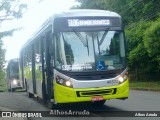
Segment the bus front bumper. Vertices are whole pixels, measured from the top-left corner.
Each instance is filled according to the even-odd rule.
[[[97,88],[89,88],[77,89],[65,87],[61,85],[57,84],[55,86],[54,97],[55,95],[55,102],[58,103],[66,103],[81,102],[92,101],[94,96],[99,96],[105,100],[114,99],[120,99],[127,98],[129,94],[129,83],[127,79],[124,83],[114,86],[110,86]]]

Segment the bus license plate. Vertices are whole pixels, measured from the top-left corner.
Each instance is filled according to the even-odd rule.
[[[92,99],[93,103],[95,101],[101,101],[105,99],[101,96],[93,96]]]

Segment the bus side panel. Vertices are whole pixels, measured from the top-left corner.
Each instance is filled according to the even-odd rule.
[[[33,89],[32,76],[31,66],[27,67],[29,66],[25,66],[24,69],[24,77],[27,83],[27,90],[31,93],[33,93]]]
[[[20,53],[19,64],[19,78],[22,82],[22,88],[26,90],[26,82],[24,78],[24,53],[22,52]]]
[[[42,98],[42,72],[40,70],[42,66],[40,65],[35,64],[37,65],[34,67],[36,67],[35,71],[36,85],[36,91],[38,96]]]
[[[30,93],[34,94],[34,87],[33,80],[34,76],[33,75],[34,72],[33,69],[34,71],[33,67],[34,63],[33,65],[33,45],[31,45],[27,46],[24,50],[24,79],[26,80],[27,84],[27,89]]]

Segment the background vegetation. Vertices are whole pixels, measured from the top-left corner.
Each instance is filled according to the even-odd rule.
[[[156,81],[160,80],[160,6],[160,1],[158,0],[76,0],[81,3],[80,6],[76,6],[75,8],[86,9],[100,9],[113,11],[119,13],[122,17],[124,23],[125,29],[128,45],[128,65],[130,76],[130,80],[133,81]]]
[[[130,76],[130,80],[133,81],[156,81],[160,80],[160,1],[158,0],[75,0],[81,3],[80,6],[72,7],[74,8],[89,9],[101,9],[113,11],[118,13],[122,16],[124,23],[126,35],[128,43],[128,64]],[[4,22],[8,20],[16,19],[21,18],[23,14],[22,13],[23,9],[27,7],[25,4],[20,4],[20,0],[0,0],[0,25]],[[0,82],[5,79],[4,78],[5,74],[4,74],[5,52],[5,51],[2,47],[3,45],[2,38],[6,36],[11,35],[17,28],[14,29],[6,31],[0,31]]]
[[[22,10],[27,8],[27,5],[25,4],[20,3],[20,0],[0,0],[0,26],[5,22],[10,20],[17,19],[21,18],[23,14],[21,13],[24,11]],[[3,91],[5,88],[5,72],[4,68],[5,62],[5,51],[7,50],[3,49],[3,43],[2,38],[7,36],[11,36],[12,35],[14,31],[19,30],[19,28],[13,28],[13,29],[5,31],[1,31],[0,29],[0,91]]]

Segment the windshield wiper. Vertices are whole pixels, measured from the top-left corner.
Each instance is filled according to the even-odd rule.
[[[74,29],[74,32],[81,41],[86,48],[87,46],[87,42],[83,37],[78,31]]]
[[[88,42],[88,38],[86,34],[86,39],[87,45],[88,57],[89,55],[89,49]]]
[[[83,44],[86,48],[87,46],[88,55],[89,57],[89,52],[88,39],[87,35],[86,34],[86,39],[84,39],[82,35],[76,30],[75,29],[73,30],[74,32]]]
[[[109,29],[107,28],[102,36],[101,40],[99,41],[98,42],[98,46],[100,46],[103,42],[107,34]]]

